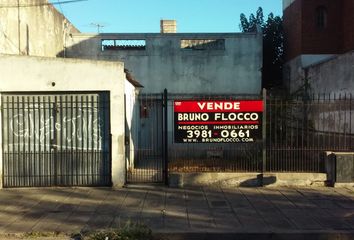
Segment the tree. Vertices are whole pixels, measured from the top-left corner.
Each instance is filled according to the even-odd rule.
[[[262,86],[266,88],[280,88],[282,85],[282,77],[283,55],[283,34],[282,17],[278,16],[274,16],[274,14],[270,13],[266,21],[264,21],[263,9],[259,7],[255,15],[251,14],[248,19],[243,12],[240,16],[240,27],[243,32],[253,32],[257,31],[257,25],[259,25],[263,32],[263,57],[262,80]]]
[[[240,20],[241,22],[240,26],[242,31],[245,32],[255,32],[257,29],[257,25],[263,26],[264,24],[264,20],[263,11],[261,7],[259,7],[256,13],[256,18],[254,14],[251,14],[248,20],[245,15],[245,14],[242,13],[240,16]]]

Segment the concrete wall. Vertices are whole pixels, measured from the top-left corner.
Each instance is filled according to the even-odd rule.
[[[311,88],[314,93],[350,93],[354,94],[354,64],[353,66],[354,58],[354,51],[353,51],[346,54],[340,55],[328,61],[315,65],[308,67],[308,76],[310,83]]]
[[[153,93],[162,92],[166,87],[169,92],[178,93],[234,93],[259,94],[261,90],[262,44],[262,35],[251,33],[246,34],[236,33],[214,34],[184,34],[102,34],[98,35],[78,34],[73,34],[70,40],[70,46],[67,50],[67,56],[74,58],[95,59],[114,60],[123,61],[128,69],[132,71],[134,75],[144,87],[143,93]],[[141,39],[146,40],[146,45],[145,50],[102,50],[101,41],[104,39]],[[194,50],[181,48],[181,39],[224,39],[225,45],[224,49],[220,49]]]
[[[0,54],[14,54],[38,56],[56,57],[58,53],[64,54],[65,50],[65,43],[70,33],[79,32],[76,28],[60,13],[51,5],[33,6],[29,6],[35,4],[48,3],[48,0],[19,0],[21,8],[17,8],[17,0],[1,0],[1,5],[6,7],[0,8]]]
[[[336,56],[337,55],[329,54],[319,54],[315,55],[309,54],[307,55],[303,54],[305,55],[300,55],[285,64],[284,65],[284,76],[283,74],[284,83],[287,88],[291,93],[295,92],[301,88],[305,83],[305,74],[304,69],[317,64],[328,61]]]
[[[235,187],[256,187],[260,186],[267,187],[294,187],[325,186],[326,179],[326,173],[293,173],[295,172],[280,173],[268,172],[263,174],[255,172],[251,173],[210,172],[190,173],[171,172],[169,175],[169,183],[170,187],[191,187],[212,186]]]
[[[135,141],[138,137],[139,122],[138,120],[139,116],[138,99],[139,90],[128,81],[125,81],[125,122],[126,120],[125,127],[125,141],[126,153],[125,157],[128,169],[133,168],[136,153],[139,146]]]
[[[345,54],[336,56],[328,55],[320,55],[316,56],[308,55],[302,55],[294,59],[286,64],[284,69],[286,69],[285,78],[291,93],[294,93],[303,87],[307,78],[308,83],[308,91],[310,95],[314,94],[317,97],[320,93],[322,98],[334,98],[339,99],[339,97],[344,98],[345,94],[347,98],[354,96],[354,51]],[[354,134],[354,123],[351,119],[354,111],[353,106],[341,103],[340,107],[335,106],[309,113],[309,118],[312,119],[314,128],[322,132],[333,133],[347,133]],[[316,62],[314,65],[309,65],[312,61]]]
[[[114,186],[122,186],[125,181],[124,137],[124,128],[125,124],[124,117],[124,86],[125,76],[123,63],[119,62],[103,62],[68,59],[61,59],[0,55],[0,69],[1,75],[0,88],[0,92],[27,92],[34,91],[38,92],[79,91],[110,91],[110,98],[112,146],[112,180]],[[2,155],[0,150],[0,166],[2,165]],[[55,86],[52,86],[52,82],[56,82]],[[2,174],[1,166],[0,168],[0,174]],[[0,141],[0,149],[2,144]]]

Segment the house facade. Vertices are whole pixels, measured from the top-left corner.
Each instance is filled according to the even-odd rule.
[[[262,33],[176,33],[174,28],[167,33],[161,25],[161,33],[126,34],[122,33],[110,34],[106,33],[98,34],[73,33],[68,41],[66,56],[72,58],[117,61],[123,61],[127,69],[129,69],[144,87],[143,93],[161,93],[165,88],[172,93],[198,93],[202,94],[215,93],[250,94],[260,94],[261,90],[262,46]]]

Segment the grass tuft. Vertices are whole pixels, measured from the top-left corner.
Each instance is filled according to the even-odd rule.
[[[88,232],[74,235],[72,235],[71,239],[80,240],[151,240],[153,239],[152,235],[152,231],[145,225],[140,223],[136,223],[128,222],[128,223],[124,225],[124,227],[116,229],[107,229]]]

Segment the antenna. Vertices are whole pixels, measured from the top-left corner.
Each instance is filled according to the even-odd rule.
[[[98,28],[97,29],[97,33],[100,33],[100,31],[104,26],[105,28],[105,25],[98,23],[91,23],[90,26]]]

